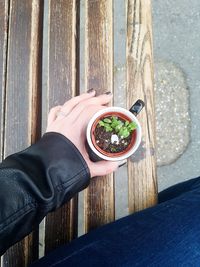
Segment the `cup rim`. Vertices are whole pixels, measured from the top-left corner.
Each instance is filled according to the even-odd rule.
[[[142,133],[141,130],[141,126],[136,116],[129,111],[123,108],[119,107],[105,107],[105,109],[103,109],[94,114],[93,116],[90,120],[87,127],[86,134],[87,141],[89,146],[95,154],[104,160],[111,161],[120,161],[125,159],[132,155],[138,148],[141,142],[141,137]],[[91,133],[92,126],[96,119],[100,116],[108,112],[118,112],[123,114],[130,118],[132,121],[136,122],[138,127],[137,127],[136,131],[137,131],[135,144],[134,145],[131,149],[124,154],[120,156],[116,157],[111,157],[104,155],[98,151],[95,147],[92,142]]]

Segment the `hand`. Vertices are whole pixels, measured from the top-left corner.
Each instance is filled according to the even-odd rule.
[[[106,108],[105,104],[106,105],[110,102],[112,98],[112,94],[108,94],[106,93],[99,96],[95,97],[95,92],[94,90],[90,92],[82,94],[73,98],[68,101],[62,106],[57,106],[51,109],[48,118],[48,123],[46,132],[56,132],[61,134],[68,138],[77,148],[80,152],[85,160],[88,166],[90,171],[91,177],[98,176],[106,175],[115,171],[118,167],[119,163],[115,162],[107,161],[92,162],[89,158],[89,156],[85,147],[86,137],[86,128],[89,121],[92,116],[98,111]]]

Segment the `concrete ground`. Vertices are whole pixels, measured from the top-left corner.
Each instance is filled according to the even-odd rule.
[[[200,104],[200,73],[199,69],[200,65],[200,56],[199,58],[200,42],[199,32],[200,24],[200,0],[178,0],[174,1],[170,0],[153,0],[153,24],[154,46],[156,93],[157,124],[158,138],[158,162],[160,166],[158,168],[158,177],[159,191],[173,184],[193,177],[197,177],[200,173]],[[170,134],[164,134],[168,126],[172,130]],[[160,128],[161,124],[162,126],[163,133]],[[163,121],[164,119],[165,125],[162,125]]]

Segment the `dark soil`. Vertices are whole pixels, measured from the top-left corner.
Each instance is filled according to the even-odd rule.
[[[111,139],[112,135],[116,135],[116,133],[114,131],[110,132],[106,132],[104,127],[97,124],[96,128],[94,132],[95,139],[96,141],[96,145],[100,148],[106,152],[111,153],[118,153],[124,151],[129,145],[131,141],[133,133],[128,136],[127,138],[122,138],[124,139],[119,138],[119,143],[117,144],[116,142],[112,143],[111,144]],[[121,121],[124,122],[126,121],[120,118]],[[108,116],[107,118],[109,118]]]

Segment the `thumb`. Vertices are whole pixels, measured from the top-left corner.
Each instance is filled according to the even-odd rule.
[[[116,162],[101,160],[103,161],[95,162],[91,162],[90,165],[91,177],[99,176],[103,176],[111,173],[115,171],[119,166],[120,162]]]

